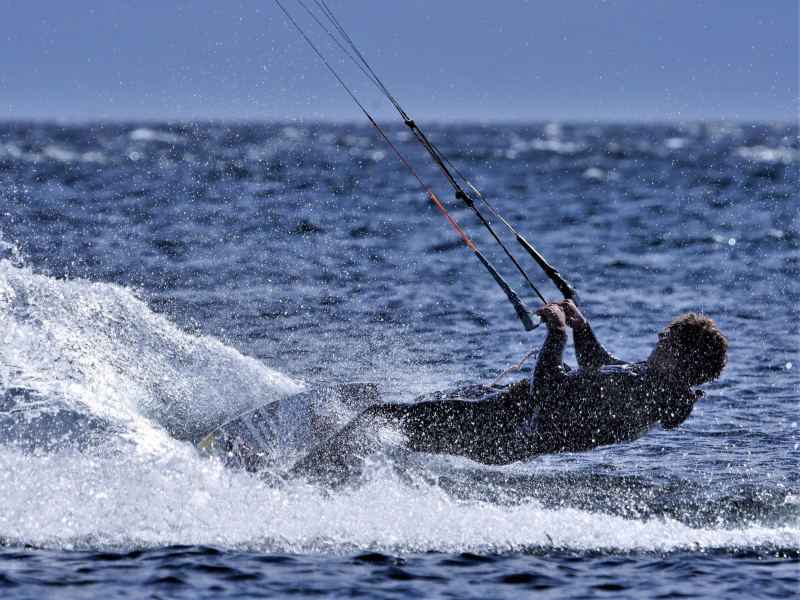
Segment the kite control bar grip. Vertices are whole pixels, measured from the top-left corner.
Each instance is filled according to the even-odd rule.
[[[525,324],[526,331],[530,331],[540,326],[543,322],[542,318],[537,314],[529,312],[530,322],[529,326],[527,322],[523,323]]]
[[[578,293],[573,286],[568,283],[562,279],[564,285],[563,289],[559,284],[559,289],[566,300],[572,300],[576,305],[582,302]]]
[[[565,280],[556,269],[549,264],[532,246],[525,238],[516,233],[516,240],[528,253],[557,287],[565,299],[572,299],[576,304],[580,303],[578,294],[574,287]]]

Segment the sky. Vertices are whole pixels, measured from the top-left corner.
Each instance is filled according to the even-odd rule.
[[[410,114],[418,118],[444,121],[633,120],[658,121],[681,120],[797,121],[798,115],[798,0],[428,0],[424,1],[326,0],[377,73]],[[0,0],[0,119],[86,120],[321,120],[358,121],[364,117],[272,0]],[[302,22],[371,111],[389,114],[387,104],[313,21]],[[308,16],[298,0],[281,0],[297,18]]]

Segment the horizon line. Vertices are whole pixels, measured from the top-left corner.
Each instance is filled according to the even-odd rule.
[[[151,124],[185,126],[202,124],[241,125],[300,125],[304,124],[349,126],[356,127],[373,127],[368,121],[352,118],[337,119],[312,117],[280,118],[273,119],[261,117],[213,117],[183,118],[161,117],[133,117],[65,118],[48,116],[44,117],[0,117],[0,124],[27,124],[65,126],[79,126],[108,125],[119,126]],[[682,118],[570,118],[505,118],[423,119],[426,124],[444,126],[480,126],[484,125],[515,126],[560,124],[581,125],[643,125],[712,124],[747,125],[800,126],[800,118],[728,118],[722,117],[706,118],[702,117]],[[404,125],[401,120],[384,121],[385,126]]]

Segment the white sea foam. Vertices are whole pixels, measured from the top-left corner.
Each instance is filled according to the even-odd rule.
[[[0,144],[0,157],[4,156],[8,156],[12,158],[20,159],[24,159],[26,157],[26,153],[15,144],[8,142],[10,143]]]
[[[756,525],[731,529],[694,528],[668,518],[640,520],[570,508],[545,508],[535,501],[509,506],[482,501],[456,500],[434,485],[402,481],[378,462],[374,463],[360,486],[333,493],[298,481],[277,488],[240,472],[227,471],[217,463],[198,458],[190,447],[174,444],[159,455],[130,454],[119,457],[91,457],[74,452],[35,457],[6,450],[0,451],[0,535],[12,542],[59,548],[154,546],[177,544],[197,544],[291,552],[346,552],[365,549],[392,552],[509,552],[537,546],[594,549],[659,551],[679,549],[752,547],[770,544],[790,549],[800,546],[800,533],[797,527],[771,527]]]
[[[736,149],[736,154],[744,159],[756,162],[773,163],[790,163],[797,159],[799,154],[797,150],[786,147],[747,146],[741,146]]]
[[[18,146],[12,143],[0,144],[0,157],[8,156],[14,159],[32,163],[40,161],[44,159],[65,163],[83,162],[84,163],[102,163],[106,162],[106,157],[102,152],[96,151],[90,151],[80,152],[59,146],[55,145],[49,145],[44,147],[41,151],[37,150],[24,150]]]
[[[568,155],[574,154],[582,150],[582,146],[578,143],[570,142],[554,139],[541,140],[537,139],[530,142],[530,145],[533,149]]]
[[[152,142],[175,143],[179,143],[185,141],[186,137],[168,132],[141,127],[143,128],[136,128],[129,133],[129,136],[132,141]]]
[[[604,181],[609,178],[607,173],[601,169],[595,167],[591,167],[582,172],[582,178],[592,181]]]
[[[667,138],[664,142],[664,144],[668,149],[673,150],[680,150],[684,148],[688,145],[689,141],[688,139],[679,137],[673,137]]]

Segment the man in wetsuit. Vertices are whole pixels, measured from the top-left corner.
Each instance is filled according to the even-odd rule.
[[[310,453],[295,468],[296,473],[322,473],[348,464],[352,459],[369,453],[381,445],[374,434],[376,426],[388,426],[399,430],[405,437],[405,446],[412,451],[461,455],[486,464],[506,464],[546,453],[586,451],[604,445],[635,440],[657,424],[667,429],[677,427],[688,417],[702,393],[691,388],[718,378],[727,361],[727,340],[712,319],[691,312],[676,318],[659,334],[659,341],[645,362],[627,363],[611,356],[597,340],[587,320],[572,301],[547,304],[538,310],[548,330],[531,382],[523,380],[490,397],[478,386],[433,395],[411,404],[382,404],[367,409],[336,435]],[[567,371],[562,359],[568,336],[567,327],[572,328],[579,369]]]

